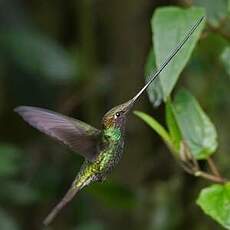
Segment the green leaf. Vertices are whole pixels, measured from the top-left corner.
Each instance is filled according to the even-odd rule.
[[[229,1],[227,0],[219,0],[210,2],[210,0],[194,0],[193,3],[193,5],[204,7],[206,11],[207,15],[207,19],[210,24],[215,27],[219,26],[219,25],[221,22],[228,14]]]
[[[194,24],[200,17],[205,15],[203,8],[197,8],[183,9],[176,7],[163,7],[156,10],[151,22],[152,26],[153,36],[154,50],[156,57],[156,63],[158,68],[169,54],[171,50],[175,48],[180,41],[184,38],[186,33]],[[166,100],[170,94],[174,87],[177,81],[180,74],[188,61],[204,27],[204,23],[202,23],[190,38],[188,42],[174,58],[174,59],[164,70],[161,74],[158,81],[155,82],[151,85],[155,85],[154,90],[151,91],[151,97],[156,99],[154,105],[159,104],[159,98]]]
[[[138,117],[140,118],[154,130],[156,131],[159,136],[160,136],[170,149],[174,151],[173,144],[169,135],[169,134],[161,124],[152,117],[145,113],[140,111],[134,111],[134,114]]]
[[[207,215],[211,216],[216,221],[227,229],[230,229],[230,183],[228,183],[224,185],[218,185],[216,184],[204,189],[202,189],[197,200],[197,203]]]
[[[226,70],[226,71],[230,77],[230,46],[229,46],[225,48],[221,55],[221,60]]]
[[[159,78],[156,78],[154,81],[154,83],[151,83],[147,89],[147,91],[149,98],[150,102],[155,106],[161,105],[160,104],[162,99],[161,94],[162,96],[162,89],[159,87],[155,87],[155,84],[159,84]],[[147,84],[148,80],[152,77],[150,75],[154,68],[155,70],[156,68],[156,62],[154,53],[153,48],[151,48],[148,56],[147,59],[145,67],[145,74],[146,78],[145,81]]]
[[[213,154],[217,147],[217,134],[214,126],[208,117],[204,112],[196,100],[189,92],[185,90],[180,90],[177,94],[173,103],[173,111],[184,140],[185,140],[189,147],[192,153],[196,159],[205,159],[212,154]]]
[[[166,105],[166,121],[167,125],[170,135],[172,141],[175,149],[179,152],[181,139],[182,139],[180,130],[179,128],[173,112],[173,106],[170,100],[167,100]]]

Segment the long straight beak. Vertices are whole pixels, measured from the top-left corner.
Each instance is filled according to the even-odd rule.
[[[134,103],[145,90],[159,75],[168,64],[184,45],[193,33],[201,23],[203,21],[204,17],[204,16],[202,17],[196,21],[196,22],[189,30],[186,34],[183,40],[179,43],[178,43],[177,47],[173,49],[169,55],[165,60],[160,66],[159,69],[155,70],[151,73],[149,78],[147,79],[150,79],[140,91],[129,101],[131,104],[135,104]]]

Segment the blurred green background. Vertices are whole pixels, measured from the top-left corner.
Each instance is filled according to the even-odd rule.
[[[230,121],[230,62],[230,24],[227,18],[230,10],[230,3],[226,0],[203,0],[199,1],[165,0],[54,0],[50,1],[40,0],[0,0],[0,160],[0,230],[31,230],[42,229],[42,220],[65,193],[78,171],[83,159],[64,146],[57,143],[26,124],[13,110],[17,105],[30,105],[48,108],[77,118],[99,128],[101,119],[108,109],[130,98],[144,83],[144,67],[151,44],[151,35],[150,20],[156,8],[169,5],[177,5],[185,8],[194,5],[205,6],[208,17],[208,23],[189,63],[183,73],[178,85],[186,86],[199,101],[216,126],[219,138],[219,147],[214,159],[225,177],[230,178],[230,148],[229,141]],[[132,114],[128,120],[125,152],[121,162],[106,182],[86,188],[61,213],[49,229],[66,230],[105,230],[109,229],[150,230],[177,230],[181,229],[198,230],[222,229],[215,222],[205,215],[195,203],[198,193],[208,182],[187,175],[174,160],[158,136]],[[145,94],[137,104],[136,108],[151,114],[163,123],[164,119],[163,106],[154,109]]]

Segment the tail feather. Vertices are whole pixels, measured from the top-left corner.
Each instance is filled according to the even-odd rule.
[[[63,207],[67,205],[67,203],[68,203],[72,200],[75,195],[79,190],[79,189],[75,187],[71,187],[60,202],[56,205],[50,213],[45,219],[43,223],[44,223],[45,226],[49,225],[57,215]]]

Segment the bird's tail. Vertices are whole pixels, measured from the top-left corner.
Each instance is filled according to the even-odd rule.
[[[72,186],[65,195],[62,199],[53,209],[50,213],[45,219],[43,223],[44,223],[45,226],[49,225],[57,215],[64,206],[71,201],[76,194],[80,189],[78,187],[74,186]]]
[[[59,203],[55,206],[48,216],[47,216],[43,222],[45,226],[49,225],[57,215],[63,207],[67,205],[74,197],[78,191],[79,191],[84,187],[88,185],[89,183],[93,181],[93,179],[94,175],[88,174],[88,171],[83,168],[76,177],[72,184],[72,185],[70,188]]]

